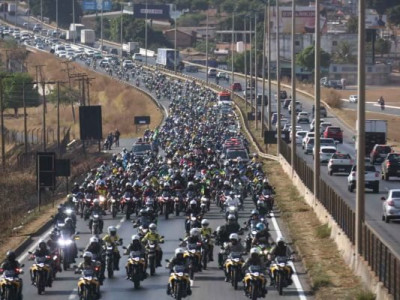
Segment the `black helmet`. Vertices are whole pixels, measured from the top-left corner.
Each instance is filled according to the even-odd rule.
[[[43,241],[41,241],[38,246],[40,250],[41,248],[42,250],[47,248],[47,246],[45,242]]]
[[[10,250],[9,250],[6,255],[7,259],[7,260],[14,261],[16,259],[16,255],[14,251]]]

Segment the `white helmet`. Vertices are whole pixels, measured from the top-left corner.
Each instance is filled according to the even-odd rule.
[[[153,223],[152,222],[149,226],[149,230],[153,232],[155,232],[157,229],[157,225]]]
[[[95,236],[94,236],[90,238],[90,243],[98,243],[99,241],[99,239]]]
[[[260,249],[255,247],[253,248],[251,248],[250,252],[250,256],[252,254],[256,254],[260,255],[261,253]]]
[[[93,258],[93,254],[91,252],[87,251],[83,254],[83,258],[88,257],[90,257],[92,259]]]
[[[117,232],[117,228],[114,226],[109,226],[108,229],[108,233],[111,234],[113,232],[117,233],[115,232]]]
[[[277,239],[277,243],[281,243],[279,242],[285,243],[285,240],[282,236]]]
[[[205,227],[208,227],[209,226],[209,222],[208,219],[204,219],[201,221],[201,225]]]
[[[199,236],[200,234],[200,230],[197,228],[192,228],[190,231],[190,236]]]
[[[140,241],[140,236],[136,234],[137,235],[132,235],[131,239],[133,240],[131,241],[138,240]]]
[[[179,255],[177,254],[182,254],[183,255],[185,251],[183,248],[176,248],[175,251],[175,256]]]
[[[230,233],[229,240],[237,240],[238,242],[239,238],[238,234],[234,233],[232,233],[231,235]]]
[[[190,203],[190,205],[197,205],[197,204],[196,200],[191,200]]]
[[[100,202],[99,199],[95,199],[94,198],[93,203],[95,206],[97,204],[98,206]]]

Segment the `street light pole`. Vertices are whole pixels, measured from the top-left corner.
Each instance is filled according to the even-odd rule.
[[[177,22],[176,15],[175,13],[174,20],[174,72],[176,75],[177,69],[177,27],[176,20]],[[175,10],[176,12],[176,9]]]
[[[291,63],[291,87],[292,91],[291,112],[291,121],[292,125],[291,140],[291,155],[292,177],[294,174],[296,155],[296,58],[295,45],[296,15],[295,17],[296,10],[296,6],[295,1],[292,1],[292,24],[291,33],[292,37],[291,44],[292,49],[291,50],[291,54],[292,58]]]
[[[266,57],[266,27],[267,19],[266,21],[267,13],[267,6],[265,3],[264,8],[264,13],[263,34],[263,48],[262,65],[262,90],[261,111],[261,131],[260,136],[262,137],[264,136],[265,126],[264,121],[265,123],[265,115],[264,117],[265,111],[265,105],[264,101],[265,97],[265,73],[266,61],[265,63]]]
[[[123,46],[123,6],[121,3],[121,16],[120,31],[120,36],[121,50],[122,52]]]
[[[208,9],[207,7],[206,24],[206,83],[208,84],[209,79],[208,72],[209,67],[208,58],[208,30],[209,14]]]
[[[146,10],[145,17],[145,66],[147,66],[147,41],[148,43],[147,38],[148,40],[147,35],[148,35],[147,32],[147,26],[148,10],[148,0],[146,0],[146,4],[145,9]]]
[[[246,94],[245,98],[246,102],[248,101],[247,98],[248,97],[247,95],[249,92],[249,100],[251,112],[253,112],[252,100],[253,94],[253,86],[252,67],[253,69],[252,60],[252,20],[251,15],[250,13],[249,19],[250,37],[250,54],[249,61],[250,83],[249,87],[250,86],[249,90],[247,90],[247,81],[246,84]]]
[[[244,87],[246,95],[245,98],[245,110],[247,114],[247,98],[246,100],[247,94],[247,80],[248,82],[247,73],[247,38],[246,25],[247,19],[246,21],[246,16],[244,16],[244,33],[245,31],[244,38],[244,49],[245,53],[244,58],[244,62],[245,80],[245,85]]]
[[[357,122],[357,152],[356,197],[356,208],[355,243],[356,249],[361,255],[362,245],[362,224],[364,223],[365,215],[365,194],[364,190],[365,184],[365,127],[365,55],[365,0],[360,0],[358,4],[358,99]]]
[[[101,50],[100,50],[102,53],[103,49],[103,23],[104,7],[104,0],[102,0],[101,3]]]
[[[235,25],[234,27],[235,21],[235,11],[233,11],[232,14],[232,28],[231,45],[231,73],[232,83],[234,79],[234,33]],[[231,95],[232,93],[231,98],[233,99],[234,92],[233,90],[233,86],[232,84]]]
[[[254,63],[255,83],[255,95],[254,99],[255,115],[255,129],[258,130],[258,105],[257,101],[258,93],[258,81],[257,62],[257,12],[255,12],[254,23],[255,32],[254,53]]]
[[[277,153],[278,157],[280,155],[281,133],[281,108],[280,93],[281,89],[280,84],[280,42],[279,37],[280,39],[279,30],[279,0],[276,0],[276,66],[277,88],[277,140]]]
[[[43,0],[41,0],[40,5],[41,18],[41,22],[43,22]]]
[[[56,30],[58,35],[59,24],[58,17],[59,12],[58,9],[58,0],[56,0]]]
[[[315,88],[314,92],[315,96],[314,102],[314,106],[315,124],[314,129],[315,133],[314,142],[315,153],[314,158],[314,176],[313,180],[314,186],[314,206],[319,196],[320,164],[320,158],[319,154],[320,150],[320,98],[321,94],[320,87],[320,45],[321,41],[320,22],[320,0],[316,0],[315,5],[315,66],[314,70],[315,74],[314,84]]]
[[[76,42],[76,35],[77,33],[75,21],[75,0],[72,0],[72,11],[73,9],[72,13],[74,28],[73,41],[74,45]]]
[[[267,9],[268,11],[268,15],[267,19],[268,19],[267,29],[268,49],[268,57],[267,61],[268,65],[267,69],[268,83],[268,130],[271,131],[272,129],[272,124],[271,120],[272,114],[272,101],[271,80],[271,32],[270,27],[271,23],[270,4],[270,0],[268,0],[268,5]]]

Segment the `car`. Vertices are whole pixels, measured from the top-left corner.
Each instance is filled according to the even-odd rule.
[[[314,132],[310,131],[308,131],[304,137],[302,141],[302,149],[305,149],[305,146],[309,138],[314,138],[315,134]]]
[[[382,162],[386,158],[387,154],[394,152],[393,151],[391,146],[387,145],[375,144],[375,145],[371,152],[370,153],[370,162],[371,164],[375,164],[377,162]]]
[[[277,123],[277,118],[278,114],[277,113],[273,113],[271,119],[271,124],[274,125]],[[281,113],[281,121],[283,117],[283,116]]]
[[[291,124],[289,122],[283,123],[283,121],[281,125],[283,125],[282,131],[289,131],[289,130],[291,126]]]
[[[240,157],[241,161],[245,163],[249,162],[250,160],[249,154],[245,148],[228,148],[225,153],[222,156],[224,162],[230,161],[237,162],[238,158]]]
[[[44,49],[44,45],[40,43],[36,44],[35,48],[36,46],[36,49],[43,50]]]
[[[122,67],[125,68],[130,69],[134,67],[134,65],[132,61],[133,60],[124,60],[122,64]]]
[[[322,136],[325,130],[328,126],[332,126],[333,125],[329,122],[321,122],[320,125],[320,135]]]
[[[325,118],[327,117],[327,111],[325,107],[326,106],[321,105],[320,108],[320,117]],[[312,113],[314,117],[315,108],[313,104],[312,109]]]
[[[400,219],[400,189],[392,189],[388,191],[388,193],[387,198],[381,196],[383,212],[382,216],[382,220],[388,223],[393,219]]]
[[[353,166],[354,162],[354,161],[350,154],[337,152],[335,154],[334,153],[328,163],[328,173],[331,177],[334,173],[343,173],[350,174],[350,172]]]
[[[136,156],[143,156],[149,151],[153,151],[153,148],[151,144],[146,142],[142,142],[138,141],[132,147],[132,153]]]
[[[242,88],[241,83],[237,82],[235,82],[231,85],[231,89],[234,91],[238,91],[238,92],[242,91]]]
[[[105,59],[102,59],[99,64],[99,65],[101,68],[105,68],[110,66],[109,60]]]
[[[307,154],[312,153],[313,149],[314,149],[314,145],[315,139],[314,137],[309,137],[306,141],[305,145],[304,146],[304,153]]]
[[[42,28],[40,24],[35,24],[33,28],[33,32],[36,32],[34,33],[39,32],[43,29]]]
[[[257,97],[257,105],[262,105],[262,100],[263,96],[262,94],[258,94]],[[264,105],[267,105],[268,103],[268,96],[264,94],[264,102],[263,100]]]
[[[251,96],[254,100],[255,94],[255,89],[256,88],[252,87],[249,86],[245,88],[247,89],[243,91],[243,95],[246,99],[250,99]]]
[[[214,68],[210,68],[208,71],[208,77],[212,78],[217,76],[217,70]]]
[[[189,65],[185,67],[185,71],[189,73],[196,73],[198,72],[198,68],[197,66]]]
[[[142,62],[143,60],[143,55],[139,53],[134,53],[132,56],[132,60],[138,61]]]
[[[287,93],[285,90],[281,90],[280,93],[280,99],[284,99],[288,98]]]
[[[216,76],[216,78],[221,79],[225,79],[223,80],[229,81],[229,75],[225,72],[218,72]]]
[[[313,119],[310,125],[310,131],[314,131],[315,123],[315,119]],[[324,122],[325,122],[324,119],[320,119],[320,124]]]
[[[111,48],[109,53],[114,55],[118,55],[118,49],[114,48]]]
[[[296,131],[296,144],[302,144],[303,138],[306,136],[307,132],[308,131],[301,130],[300,131]]]
[[[375,168],[373,165],[365,165],[365,188],[370,189],[372,189],[374,193],[379,193],[379,180],[380,174]],[[352,168],[350,173],[348,177],[348,188],[349,192],[353,192],[356,187],[356,182],[357,172],[356,174],[357,168],[355,164]]]
[[[383,180],[387,181],[389,180],[391,176],[400,176],[400,153],[389,153],[384,160],[381,165],[381,175]]]
[[[320,138],[320,144],[321,148],[323,146],[331,146],[336,148],[336,143],[337,143],[334,139],[330,138]]]
[[[328,126],[325,129],[324,133],[323,131],[323,137],[326,138],[332,138],[340,143],[343,143],[343,132],[340,127],[336,126]]]
[[[358,101],[358,95],[350,95],[349,98],[349,102],[352,103],[357,103]]]
[[[288,109],[289,106],[292,100],[293,99],[285,99],[284,104],[283,102],[283,107],[284,109]]]
[[[337,151],[336,147],[332,146],[321,146],[320,149],[319,153],[320,161],[321,164],[328,163],[332,156]],[[315,155],[315,147],[313,150],[313,159]]]
[[[302,104],[300,101],[296,101],[295,104],[295,112],[299,112],[303,111]],[[292,102],[291,102],[288,107],[289,114],[293,113],[292,112]]]
[[[309,120],[309,116],[308,112],[302,111],[297,114],[297,123],[307,123],[311,122]]]
[[[289,140],[291,140],[292,134],[292,126],[290,125],[288,130],[289,134]],[[296,134],[298,131],[302,131],[303,130],[302,127],[297,125],[296,128]],[[297,137],[297,134],[296,135]]]

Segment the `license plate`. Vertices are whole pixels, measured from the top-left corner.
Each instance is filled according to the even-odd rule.
[[[339,171],[345,171],[345,169],[343,168],[339,168]]]

